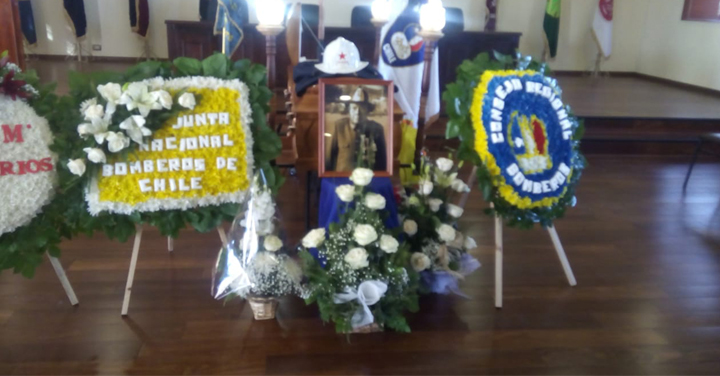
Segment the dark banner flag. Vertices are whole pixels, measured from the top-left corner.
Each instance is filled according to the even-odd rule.
[[[81,38],[85,36],[87,27],[87,22],[84,4],[84,0],[63,0],[64,8],[66,12],[66,16],[68,17],[74,30],[74,32],[77,38]]]
[[[130,23],[132,31],[146,38],[148,32],[149,24],[149,7],[148,0],[129,0],[129,5]]]
[[[217,12],[218,4],[218,0],[200,0],[199,5],[199,13],[202,21],[215,21]]]
[[[225,42],[224,51],[227,56],[232,56],[238,48],[243,39],[244,34],[242,28],[248,17],[248,7],[246,2],[241,0],[218,0],[217,17],[215,21],[215,35],[222,35],[225,30]]]
[[[24,36],[28,43],[32,46],[37,43],[37,37],[34,18],[32,7],[30,0],[22,0],[18,2],[19,8],[19,12],[22,32]]]

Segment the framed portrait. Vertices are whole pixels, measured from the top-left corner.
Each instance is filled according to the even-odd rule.
[[[716,22],[720,22],[720,0],[685,0],[683,11],[682,20]]]
[[[376,176],[391,176],[393,169],[393,85],[391,81],[351,78],[329,78],[319,80],[319,141],[318,156],[320,177],[348,177],[356,167],[364,167],[372,169]]]

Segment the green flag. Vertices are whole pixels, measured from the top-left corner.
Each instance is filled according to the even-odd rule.
[[[546,12],[544,17],[543,28],[545,33],[548,49],[551,57],[555,57],[557,53],[561,8],[561,0],[547,0]]]

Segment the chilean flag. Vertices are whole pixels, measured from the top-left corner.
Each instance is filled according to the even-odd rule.
[[[613,17],[613,0],[598,0],[598,5],[595,12],[592,29],[594,38],[598,44],[600,51],[606,58],[610,56],[612,51],[612,39]]]

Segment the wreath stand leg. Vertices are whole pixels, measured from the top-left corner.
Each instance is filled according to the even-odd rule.
[[[570,286],[576,286],[577,284],[576,280],[567,257],[563,248],[556,230],[553,226],[548,226],[547,230],[551,238],[567,279]]]
[[[224,229],[221,224],[220,226],[217,227],[217,230],[222,243],[223,247],[226,247],[228,243],[227,237]]]
[[[168,236],[167,240],[168,246],[168,252],[173,252],[174,248],[174,239],[172,237]]]
[[[137,226],[136,231],[128,276],[122,308],[121,313],[122,316],[127,316],[128,312],[131,294],[132,287],[136,268],[139,251],[143,230],[142,226]]]
[[[502,218],[496,214],[495,217],[495,307],[499,309],[502,308],[503,300],[503,278],[502,274],[503,268],[503,227]]]
[[[73,306],[78,306],[79,302],[74,291],[58,258],[49,255],[48,253],[48,257],[53,268],[60,281],[65,292],[69,300]]]

